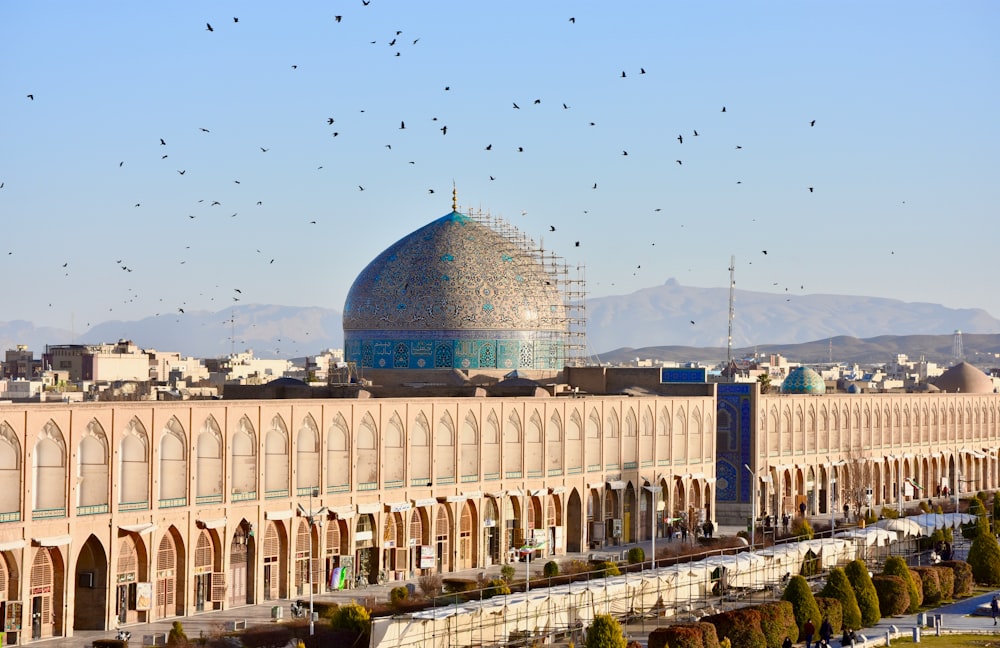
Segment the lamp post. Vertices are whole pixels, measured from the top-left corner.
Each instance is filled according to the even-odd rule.
[[[757,507],[756,503],[757,499],[757,489],[756,476],[753,470],[745,462],[744,467],[751,476],[752,480],[752,489],[751,493],[752,497],[752,509],[750,519],[750,528],[751,538],[750,542],[752,551],[755,544],[755,519],[757,512]]]
[[[309,495],[309,508],[308,512],[303,508],[301,504],[297,505],[298,514],[308,520],[309,528],[309,558],[308,562],[309,576],[309,636],[314,635],[314,606],[313,559],[314,550],[312,533],[316,520],[317,516],[325,515],[327,510],[325,506],[316,511],[313,508],[313,498],[319,497],[319,488],[311,488]]]
[[[644,489],[651,493],[651,552],[652,568],[656,569],[656,555],[655,544],[658,524],[657,515],[657,494],[661,492],[662,488],[658,482],[662,473],[656,475],[656,481],[644,486]]]

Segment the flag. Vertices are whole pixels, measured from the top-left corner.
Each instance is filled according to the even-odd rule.
[[[911,478],[907,478],[906,481],[908,482],[917,489],[921,491],[925,490],[924,489],[924,488]]]

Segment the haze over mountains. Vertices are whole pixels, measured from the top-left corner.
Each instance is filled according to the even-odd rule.
[[[935,304],[906,302],[885,298],[837,295],[798,295],[735,290],[734,348],[765,347],[770,353],[784,347],[786,355],[797,360],[790,346],[814,341],[826,359],[829,338],[846,337],[834,343],[835,359],[850,359],[847,353],[907,353],[914,356],[933,348],[950,347],[950,336],[956,329],[966,333],[967,348],[976,337],[968,334],[1000,334],[1000,321],[981,309],[954,309]],[[7,350],[24,343],[39,356],[46,344],[97,343],[130,339],[142,348],[176,352],[197,357],[216,357],[252,348],[258,357],[300,357],[343,345],[341,312],[335,309],[270,305],[241,305],[221,311],[192,311],[154,316],[134,321],[105,321],[75,336],[71,331],[37,326],[24,320],[0,321],[0,347]],[[729,288],[705,288],[682,286],[673,278],[662,285],[624,295],[590,299],[587,304],[589,347],[605,360],[658,356],[643,347],[675,347],[682,359],[701,359],[695,349],[726,347]],[[866,350],[847,338],[872,338],[880,336],[916,336],[909,340],[881,341]],[[944,341],[918,336],[949,336]],[[992,343],[985,335],[979,342],[988,347]]]

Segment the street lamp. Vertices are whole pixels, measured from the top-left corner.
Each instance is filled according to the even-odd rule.
[[[657,495],[662,491],[662,487],[658,483],[662,473],[656,474],[656,479],[653,483],[643,478],[649,485],[644,486],[644,489],[651,493],[651,552],[652,568],[656,569],[656,562],[655,543],[657,532],[658,523],[657,516]]]
[[[756,476],[753,470],[745,462],[744,467],[752,477],[752,509],[750,518],[751,534],[751,552],[755,544],[755,520],[757,512],[757,507],[756,503],[757,499],[757,489]]]
[[[313,498],[319,497],[319,488],[311,488],[309,496],[309,509],[307,513],[303,507],[299,503],[298,508],[299,515],[307,518],[309,525],[309,559],[308,563],[309,575],[309,635],[314,636],[314,590],[313,575],[314,567],[313,562],[314,558],[313,535],[313,528],[316,523],[316,518],[326,514],[327,509],[325,506],[315,512],[313,508]]]
[[[834,463],[828,455],[829,465],[829,471],[828,475],[830,495],[829,507],[831,515],[831,539],[834,535],[835,527],[836,505],[836,497],[835,486],[838,480],[833,475],[833,468],[844,465],[847,461],[841,460]]]

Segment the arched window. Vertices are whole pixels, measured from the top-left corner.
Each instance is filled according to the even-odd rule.
[[[400,488],[404,486],[406,462],[405,447],[405,436],[403,422],[399,415],[394,412],[384,430],[383,435],[382,464],[383,484],[384,488]]]
[[[411,485],[416,486],[428,485],[431,481],[430,427],[426,416],[421,412],[415,416],[410,436],[410,477]]]
[[[280,415],[276,415],[272,418],[270,428],[264,438],[265,444],[265,498],[280,498],[288,496],[289,484],[289,466],[288,431],[283,419]]]
[[[444,411],[439,420],[435,436],[437,447],[434,460],[435,461],[436,481],[441,484],[454,483],[455,477],[455,447],[456,431],[454,422],[451,415],[448,411]]]
[[[109,458],[107,437],[100,423],[95,419],[89,422],[80,443],[78,451],[77,497],[78,515],[104,513],[108,512],[110,475],[108,462]]]
[[[50,419],[43,428],[34,447],[33,460],[34,464],[33,481],[33,518],[60,517],[65,516],[66,498],[66,448],[63,436],[57,425]]]
[[[374,418],[367,412],[362,419],[357,434],[357,474],[359,490],[375,490],[378,485],[378,430]]]
[[[257,499],[257,475],[258,471],[257,456],[257,440],[254,427],[248,417],[244,415],[240,419],[236,429],[231,438],[231,482],[232,490],[231,497],[232,501],[239,501]]]
[[[331,493],[338,492],[344,492],[350,489],[351,468],[350,453],[351,446],[349,429],[346,421],[342,415],[338,413],[334,418],[327,431],[327,491]]]
[[[204,503],[220,502],[222,498],[222,490],[223,472],[222,468],[223,444],[221,431],[214,417],[210,415],[204,422],[197,439],[197,454],[196,458],[197,474],[197,503]]]
[[[503,431],[503,456],[504,470],[508,479],[522,478],[522,464],[521,423],[520,418],[516,411],[511,411],[506,421]]]
[[[320,451],[319,444],[319,431],[315,421],[312,416],[307,414],[303,419],[296,438],[296,487],[300,493],[309,492],[319,486]]]
[[[472,412],[467,412],[461,427],[460,442],[461,477],[463,482],[478,481],[479,477],[479,433],[476,419]]]
[[[0,520],[7,521],[20,521],[21,491],[22,493],[21,446],[14,431],[8,423],[5,421],[0,423]]]
[[[123,432],[119,447],[119,511],[148,509],[149,489],[149,440],[145,428],[138,418],[133,417]]]
[[[159,448],[159,507],[183,506],[187,504],[187,475],[186,440],[183,428],[175,416],[170,418],[161,433]]]

